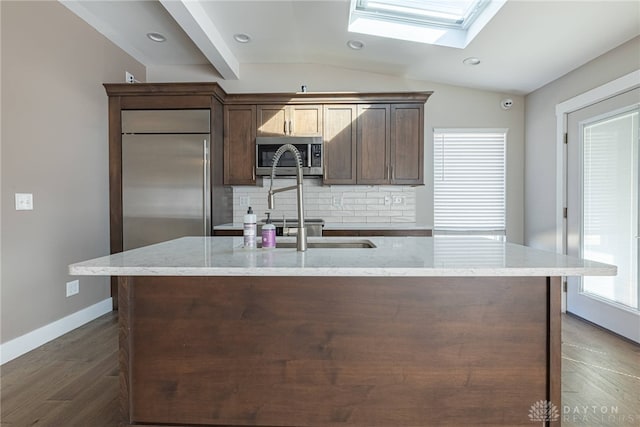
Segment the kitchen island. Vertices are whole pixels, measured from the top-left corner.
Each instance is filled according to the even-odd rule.
[[[376,238],[318,238],[323,242],[348,242],[358,247],[373,243],[373,248],[311,248],[305,253],[294,249],[244,250],[241,237],[188,237],[71,265],[70,274],[119,276],[120,368],[123,425],[324,426],[357,426],[376,427],[452,425],[531,425],[530,410],[535,403],[547,401],[560,408],[560,317],[561,275],[616,275],[616,267],[481,238],[430,237]]]

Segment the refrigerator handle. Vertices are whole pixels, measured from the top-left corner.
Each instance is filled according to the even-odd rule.
[[[208,204],[209,199],[208,195],[209,191],[208,176],[208,159],[207,140],[203,138],[203,185],[202,189],[203,201],[203,236],[208,236],[209,234],[208,226],[209,214],[209,202]]]

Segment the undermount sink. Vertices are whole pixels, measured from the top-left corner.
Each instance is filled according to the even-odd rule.
[[[329,240],[327,241],[318,240],[314,241],[308,241],[307,246],[308,248],[329,249],[355,249],[376,248],[376,245],[372,242],[368,240],[349,240],[337,241]],[[296,241],[288,241],[286,242],[276,242],[276,249],[281,248],[296,248]],[[258,247],[261,248],[261,242],[258,242]]]

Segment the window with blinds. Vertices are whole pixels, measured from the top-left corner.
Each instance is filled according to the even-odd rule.
[[[441,234],[473,234],[506,235],[506,129],[434,129],[434,232]]]

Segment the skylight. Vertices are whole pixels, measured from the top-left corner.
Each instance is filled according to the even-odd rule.
[[[352,0],[349,24],[349,31],[359,33],[432,44],[461,48],[466,47],[502,6],[507,0]]]

